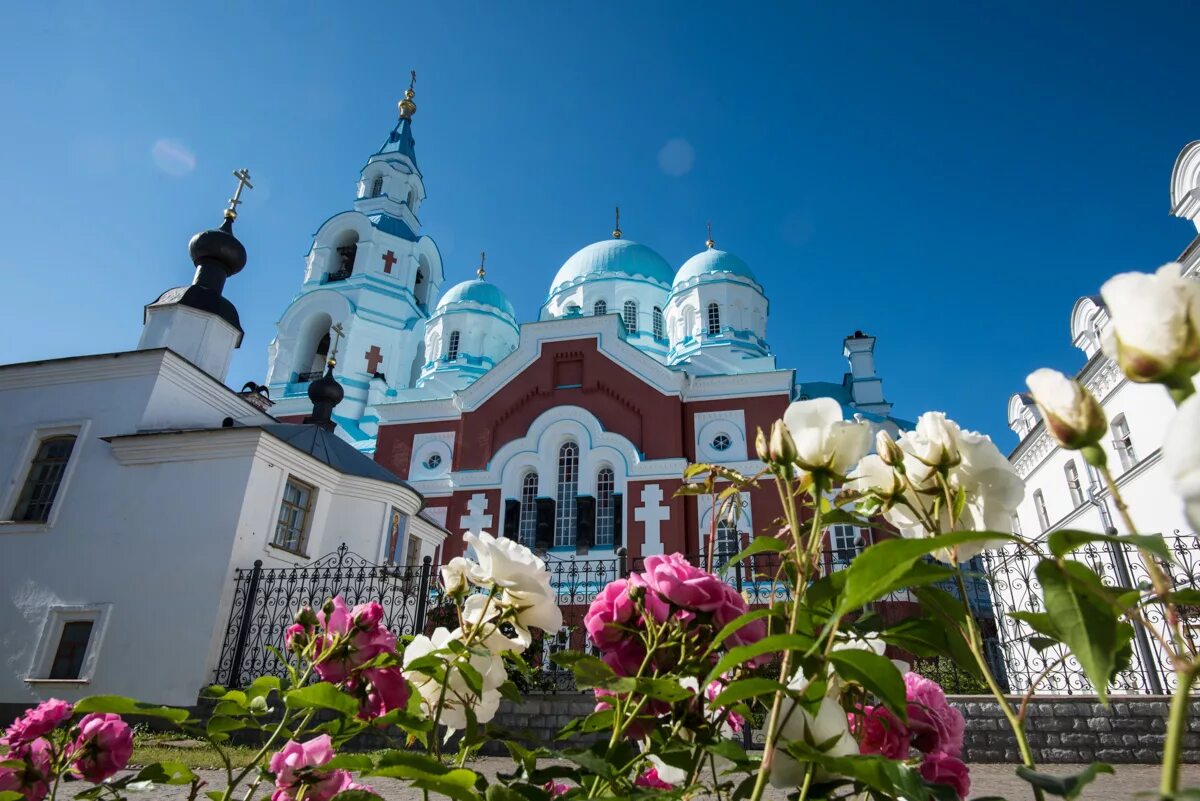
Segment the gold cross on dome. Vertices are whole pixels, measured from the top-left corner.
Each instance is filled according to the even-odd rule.
[[[340,340],[344,335],[342,325],[340,322],[330,327],[335,336],[329,355],[328,360],[330,364],[334,364],[337,351]]]
[[[239,180],[233,197],[229,199],[229,207],[225,212],[225,216],[230,219],[235,219],[237,216],[236,206],[242,203],[240,199],[241,194],[244,188],[254,189],[250,181],[250,175],[247,168],[242,168],[233,172],[233,176]]]
[[[615,206],[615,225],[613,233],[613,238],[620,239],[622,235],[619,222],[619,206]]]
[[[414,90],[416,78],[416,70],[414,69],[410,71],[411,78],[410,81],[410,85],[408,89],[409,92],[413,92]]]
[[[485,267],[486,253],[483,251],[481,251],[480,256],[480,262],[479,266],[477,270],[477,274],[479,279],[483,279],[486,273]]]

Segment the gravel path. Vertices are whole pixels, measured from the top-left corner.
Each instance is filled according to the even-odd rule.
[[[1115,801],[1134,798],[1135,794],[1157,789],[1158,767],[1151,765],[1117,765],[1115,776],[1102,775],[1079,797],[1084,801]],[[1012,765],[971,765],[972,797],[1000,796],[1012,801],[1032,799],[1028,784],[1016,777]],[[366,779],[368,783],[388,801],[420,801],[421,793],[394,779]],[[137,801],[180,801],[186,798],[186,788],[164,786],[131,796]],[[471,763],[469,767],[493,779],[497,770],[507,770],[512,764],[507,758],[485,757]],[[1183,769],[1183,787],[1200,786],[1200,765],[1186,765]],[[198,771],[209,783],[208,790],[220,788],[223,774],[217,771]],[[1046,773],[1069,774],[1079,769],[1077,765],[1051,765],[1041,768]],[[786,793],[769,789],[765,796],[772,801],[784,801]],[[75,784],[81,791],[86,785]],[[261,792],[260,797],[269,793]]]

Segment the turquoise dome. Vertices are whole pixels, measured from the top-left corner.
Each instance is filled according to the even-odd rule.
[[[496,308],[515,320],[515,309],[501,290],[493,284],[481,279],[477,279],[459,283],[448,290],[437,303],[437,310],[442,310],[452,304],[460,302],[471,302]]]
[[[563,264],[552,282],[550,295],[564,286],[592,277],[615,273],[630,277],[641,278],[669,286],[674,273],[664,258],[650,248],[629,240],[615,238],[594,243],[585,247],[574,254]]]
[[[687,260],[674,277],[673,286],[679,286],[695,278],[705,275],[731,274],[749,279],[757,283],[755,276],[747,264],[738,257],[725,251],[709,248]]]

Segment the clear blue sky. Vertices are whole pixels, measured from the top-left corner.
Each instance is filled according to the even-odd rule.
[[[1177,256],[1195,232],[1187,222],[1168,217],[1170,168],[1179,149],[1200,135],[1193,41],[1200,10],[1188,3],[862,3],[791,5],[663,3],[416,4],[205,3],[17,4],[6,10],[0,86],[6,112],[0,132],[0,261],[6,320],[0,362],[129,349],[138,341],[142,305],[192,277],[185,244],[195,231],[217,224],[236,167],[249,166],[256,180],[236,226],[251,261],[226,287],[247,331],[228,381],[262,380],[274,324],[299,285],[311,235],[323,220],[350,205],[358,170],[391,128],[410,67],[418,70],[417,152],[428,190],[422,222],[440,246],[450,280],[470,278],[480,249],[489,251],[489,276],[508,292],[523,319],[533,319],[557,267],[577,248],[608,235],[616,201],[627,237],[652,246],[676,266],[703,247],[705,219],[712,218],[718,245],[742,256],[755,269],[772,300],[768,336],[782,366],[794,366],[800,379],[840,380],[842,337],[859,327],[878,337],[877,363],[898,416],[937,408],[1011,446],[1005,423],[1005,400],[1038,365],[1077,369],[1083,357],[1068,344],[1070,304],[1120,270],[1153,268]]]

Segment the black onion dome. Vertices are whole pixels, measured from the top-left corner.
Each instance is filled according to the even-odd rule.
[[[227,218],[220,228],[206,230],[193,236],[189,243],[189,254],[195,266],[204,266],[215,263],[224,269],[227,277],[238,273],[245,267],[247,260],[247,252],[244,246],[232,233],[232,219]]]
[[[332,366],[330,366],[323,377],[311,382],[308,388],[307,393],[314,406],[319,404],[334,407],[344,399],[344,390],[332,375]]]

